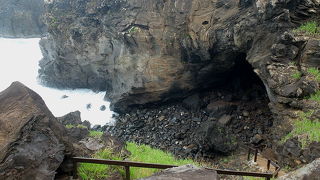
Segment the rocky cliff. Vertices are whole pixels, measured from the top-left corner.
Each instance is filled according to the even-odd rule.
[[[197,106],[205,107],[205,111],[216,116],[225,113],[233,113],[232,118],[238,121],[230,123],[246,141],[256,134],[271,134],[267,131],[262,129],[273,125],[271,136],[277,142],[293,129],[294,122],[298,119],[301,112],[313,112],[312,119],[319,121],[319,103],[308,98],[319,90],[319,78],[309,70],[319,68],[320,37],[318,33],[302,33],[296,30],[302,24],[312,21],[319,21],[320,0],[174,0],[170,1],[164,0],[57,0],[46,2],[46,19],[49,35],[41,40],[41,47],[44,57],[40,63],[39,77],[45,85],[63,88],[88,88],[99,91],[106,91],[106,99],[110,101],[112,110],[123,113],[128,112],[136,118],[132,120],[133,125],[139,127],[143,118],[147,122],[157,121],[163,115],[167,121],[173,118],[171,113],[169,118],[165,112],[151,112],[127,111],[139,106],[165,102],[178,98],[184,98],[192,94],[207,92],[219,87],[226,86],[222,94],[216,91],[207,97],[202,96]],[[260,101],[259,98],[261,86],[268,95],[270,112],[251,102],[250,96],[258,102],[265,102],[264,98]],[[132,130],[133,135],[128,131],[118,135],[129,139],[137,135],[149,135],[138,130]],[[200,110],[200,114],[191,114],[187,117],[199,116],[211,122],[211,117]],[[221,124],[228,124],[231,118],[223,118]],[[260,119],[263,127],[257,126],[255,119]],[[248,104],[239,106],[243,97]],[[275,120],[263,121],[264,117],[271,117]],[[184,117],[180,116],[173,123],[182,121]],[[248,135],[241,135],[243,130],[249,130]],[[288,152],[284,149],[291,147],[284,147],[278,151]],[[232,91],[232,96],[223,94]],[[309,136],[304,133],[299,139]],[[254,112],[244,113],[254,108]],[[124,121],[129,118],[119,116]],[[247,119],[250,125],[244,125]],[[296,156],[301,157],[302,150]],[[245,89],[241,84],[247,84]],[[298,161],[305,162],[305,158]],[[171,124],[166,122],[161,125]]]
[[[0,0],[0,37],[11,38],[29,38],[42,37],[46,32],[46,27],[42,19],[42,15],[44,11],[44,0]]]
[[[81,1],[58,0],[45,3],[47,8],[46,19],[49,35],[41,41],[42,50],[44,57],[40,63],[40,77],[44,83],[50,86],[66,88],[90,88],[96,90],[107,90],[106,99],[110,101],[113,109],[117,111],[123,111],[126,107],[137,104],[145,104],[185,96],[192,91],[205,88],[218,86],[225,81],[225,77],[240,59],[244,59],[252,65],[255,71],[263,81],[268,92],[270,100],[274,103],[278,103],[285,98],[298,97],[312,93],[315,88],[306,88],[301,81],[297,82],[289,74],[305,66],[319,66],[316,60],[320,56],[313,51],[319,48],[318,41],[305,38],[300,39],[285,32],[290,31],[305,21],[313,17],[319,13],[319,0],[297,0],[282,1],[260,0],[256,1],[250,0],[182,0],[169,1],[157,0],[103,0]],[[291,62],[299,65],[288,66]]]

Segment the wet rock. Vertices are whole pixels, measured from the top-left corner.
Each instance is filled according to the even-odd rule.
[[[60,98],[63,99],[65,99],[69,97],[70,96],[64,95]]]
[[[8,88],[0,93],[0,167],[0,175],[1,179],[54,179],[57,170],[64,158],[65,154],[71,155],[73,148],[67,137],[67,132],[63,125],[57,121],[57,120],[48,109],[40,96],[19,82],[15,82]]]
[[[319,179],[320,175],[320,159],[316,159],[311,163],[305,166],[287,174],[279,178],[279,180],[300,180],[302,179],[315,180]]]
[[[106,106],[105,105],[101,105],[103,106],[99,106],[101,107],[99,108],[101,111],[105,111],[106,110]]]
[[[87,110],[90,110],[92,105],[90,104],[92,103],[90,103],[86,105]]]
[[[150,177],[139,179],[142,180],[166,180],[170,179],[181,180],[218,180],[219,178],[216,171],[212,170],[205,169],[201,168],[198,168],[192,165],[184,165],[186,166],[182,166],[169,169],[161,171],[161,172],[155,174]]]

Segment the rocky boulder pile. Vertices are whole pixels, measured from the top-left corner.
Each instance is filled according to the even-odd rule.
[[[273,120],[271,114],[264,101],[263,96],[258,95],[256,98],[261,98],[257,104],[256,100],[239,101],[239,99],[248,99],[248,97],[240,97],[226,89],[213,91],[206,94],[196,94],[186,98],[181,102],[175,102],[164,105],[156,105],[145,107],[135,108],[128,112],[114,117],[116,120],[115,126],[103,126],[104,130],[125,141],[134,141],[139,143],[148,144],[154,147],[169,151],[180,157],[194,157],[198,158],[203,157],[213,157],[217,154],[227,154],[233,151],[237,146],[238,141],[247,143],[256,142],[254,137],[260,137],[257,143],[264,141],[267,142],[270,127],[272,126]]]
[[[1,179],[54,179],[57,170],[66,155],[71,155],[74,149],[68,139],[66,130],[62,124],[61,125],[48,109],[40,96],[30,89],[18,82],[14,82],[9,88],[0,93],[0,175]]]
[[[303,167],[298,169],[298,170],[291,172],[286,175],[279,178],[279,180],[315,180],[319,179],[320,175],[320,159],[316,159],[311,163]]]

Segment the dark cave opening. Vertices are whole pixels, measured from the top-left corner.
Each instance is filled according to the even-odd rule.
[[[239,140],[246,143],[252,143],[254,137],[258,135],[263,137],[266,144],[271,139],[268,135],[273,124],[273,117],[268,105],[270,103],[264,84],[260,78],[254,71],[253,67],[246,61],[246,54],[238,54],[235,59],[233,68],[224,75],[224,80],[220,86],[212,88],[209,94],[205,93],[203,96],[206,101],[207,109],[211,107],[218,110],[211,113],[212,116],[218,119],[225,115],[231,118],[225,125],[229,129],[238,136]]]

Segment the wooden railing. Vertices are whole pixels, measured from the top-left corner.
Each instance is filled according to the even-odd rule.
[[[275,162],[268,157],[267,157],[260,153],[262,157],[266,160],[267,160],[267,170],[270,170],[270,165],[274,166],[275,170],[275,172],[273,174],[274,177],[277,177],[279,172],[281,169],[281,167]],[[258,155],[259,153],[259,149],[258,147],[256,148],[249,147],[248,151],[248,155],[247,159],[249,162],[251,153],[255,154],[254,155],[254,162],[257,162]]]
[[[77,179],[77,164],[80,163],[91,163],[98,164],[111,165],[122,166],[125,168],[126,176],[126,180],[130,180],[130,167],[152,168],[160,169],[164,169],[176,167],[178,166],[172,165],[155,164],[149,163],[136,162],[126,161],[109,160],[101,159],[84,158],[80,157],[74,157],[72,158],[71,158],[74,164],[74,167],[73,178]],[[276,177],[278,173],[281,168],[276,163],[271,160],[267,158],[266,158],[268,165],[268,171],[270,168],[270,164],[274,166],[276,170],[273,174],[268,172],[264,173],[256,172],[249,172],[239,171],[227,170],[217,169],[207,168],[205,169],[216,171],[218,175],[219,174],[224,175],[248,176],[255,177],[262,177],[267,179],[265,180],[269,180],[273,177]],[[254,160],[256,163],[259,151],[260,150],[253,148],[249,148],[248,155],[248,160],[250,160],[251,151],[252,152],[254,152]]]

